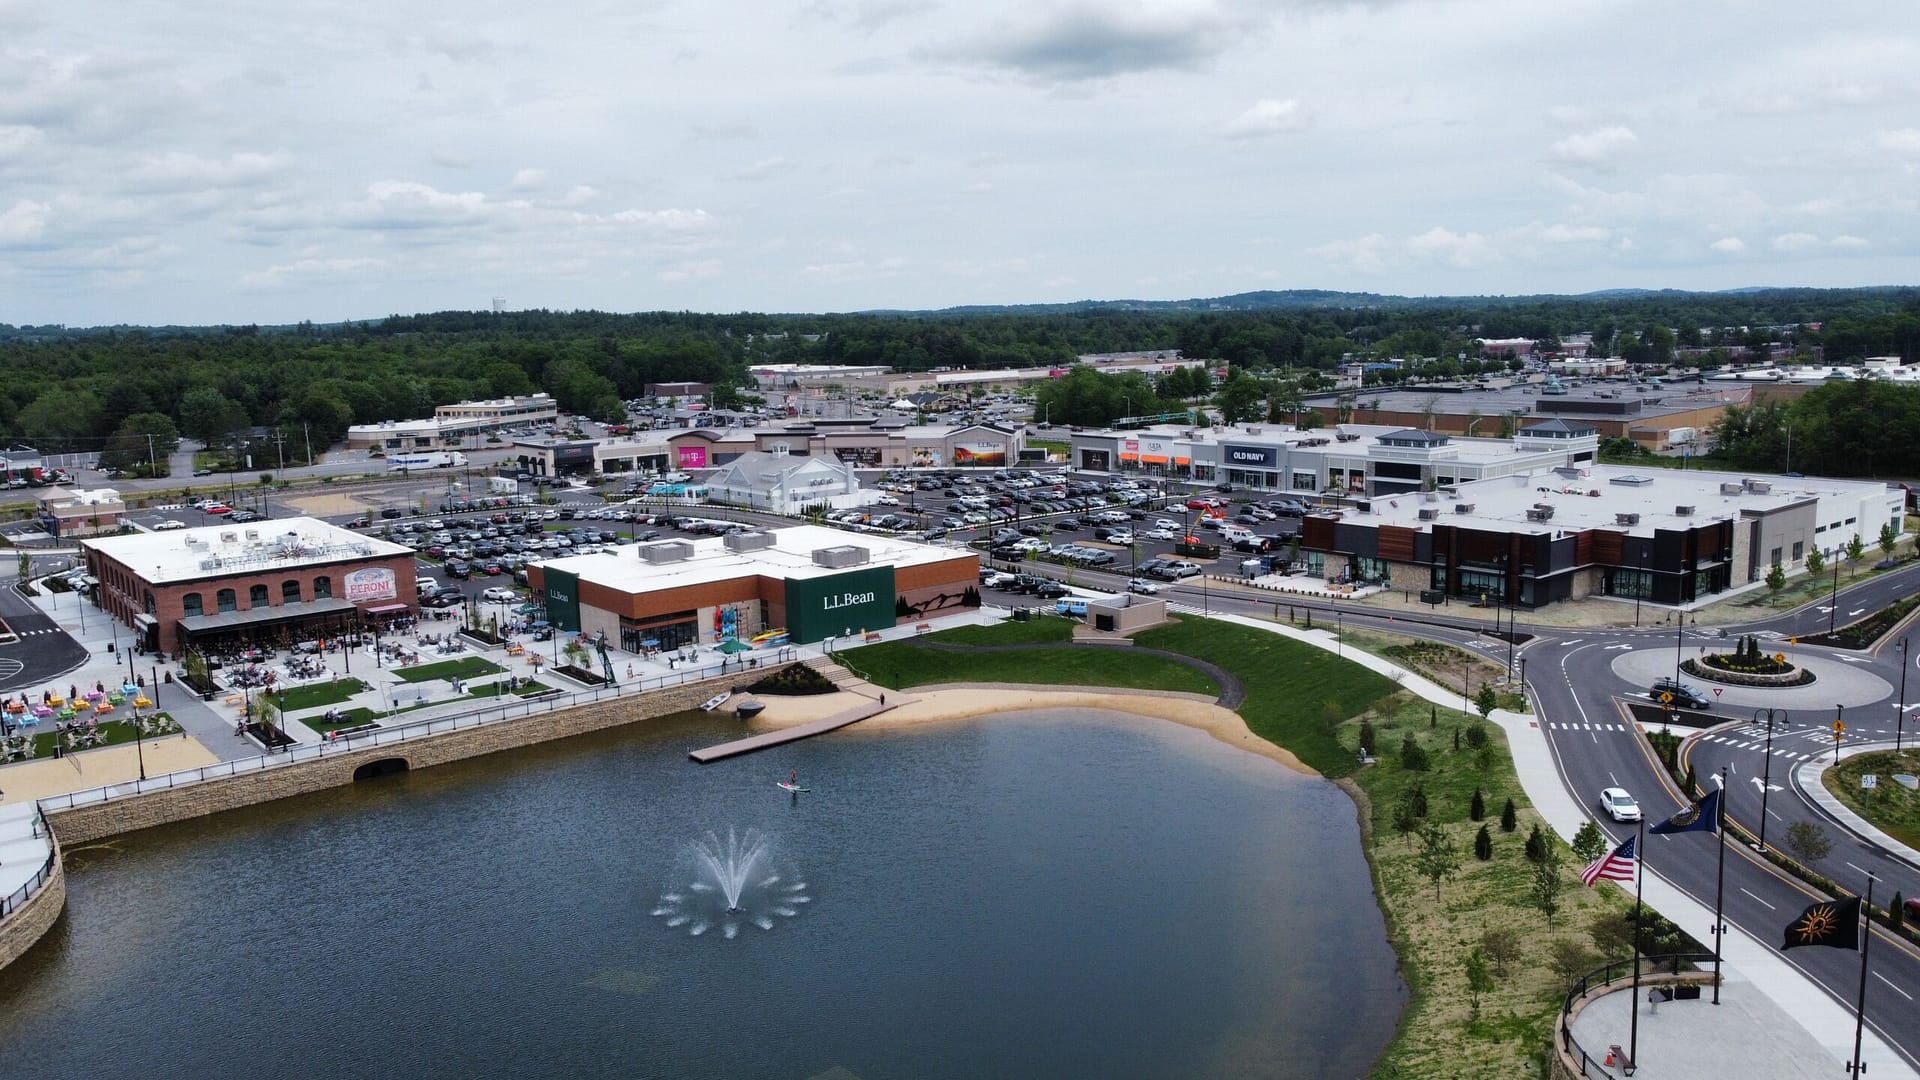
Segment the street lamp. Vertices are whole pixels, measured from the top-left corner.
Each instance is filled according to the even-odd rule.
[[[1773,735],[1775,714],[1779,711],[1783,717],[1784,711],[1769,708],[1764,710],[1756,709],[1754,715],[1754,723],[1762,723],[1761,717],[1765,715],[1765,747],[1763,761],[1763,776],[1761,780],[1761,809],[1757,849],[1759,853],[1765,854],[1767,850],[1765,840],[1768,812],[1767,807],[1768,795],[1770,791],[1771,745]]]
[[[1840,570],[1840,562],[1838,554],[1836,553],[1834,568],[1834,582],[1830,599],[1830,615],[1829,634],[1835,633],[1835,621],[1837,617],[1837,593]]]
[[[1904,637],[1899,644],[1902,655],[1899,700],[1896,704],[1896,753],[1900,753],[1905,713],[1908,707],[1905,701],[1905,690],[1907,670],[1909,665],[1908,652],[1909,639]]]
[[[1683,610],[1678,610],[1676,614],[1676,656],[1673,680],[1677,684],[1680,680],[1681,651],[1683,647],[1684,628],[1687,613]]]

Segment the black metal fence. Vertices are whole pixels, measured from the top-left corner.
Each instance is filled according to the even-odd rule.
[[[0,921],[9,917],[36,894],[50,879],[54,872],[56,864],[54,846],[51,840],[51,830],[43,811],[36,809],[34,832],[35,836],[46,835],[49,839],[48,856],[27,882],[0,900]]]
[[[1580,1076],[1594,1080],[1613,1080],[1615,1074],[1607,1069],[1604,1059],[1597,1061],[1582,1048],[1571,1031],[1570,1019],[1574,1002],[1598,987],[1603,987],[1631,976],[1633,961],[1629,958],[1611,963],[1584,975],[1568,991],[1564,998],[1559,1024],[1561,1048],[1576,1067]],[[1645,957],[1641,959],[1643,975],[1665,972],[1677,974],[1685,967],[1691,969],[1696,965],[1713,962],[1714,956],[1710,951]]]

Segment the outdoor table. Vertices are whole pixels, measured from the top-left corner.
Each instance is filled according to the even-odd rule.
[[[124,704],[126,697],[120,693],[116,692],[109,695],[107,700],[114,705]]]
[[[65,698],[57,694],[53,694],[47,700],[47,704],[57,709],[65,705]]]
[[[104,699],[106,695],[103,691],[97,690],[86,692],[85,696],[88,701],[93,702],[97,702]]]
[[[72,720],[76,714],[75,709],[71,706],[60,709],[56,714],[59,719],[64,720]]]
[[[45,705],[35,707],[32,711],[33,715],[37,718],[44,718],[53,715],[54,710],[50,707]]]
[[[133,703],[136,708],[152,708],[153,702],[143,695],[134,698]]]
[[[122,685],[121,690],[123,694],[130,697],[136,695],[140,688],[137,684],[129,682]]]
[[[102,701],[94,704],[94,714],[104,714],[113,712],[114,708],[113,703]]]
[[[20,714],[26,712],[27,708],[24,703],[15,701],[10,701],[6,703],[6,709],[9,713],[16,714]]]

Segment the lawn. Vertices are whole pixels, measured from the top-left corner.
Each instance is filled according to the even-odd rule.
[[[102,738],[99,747],[132,743],[137,741],[130,715],[116,713],[109,719],[104,719],[97,725],[96,732]],[[145,714],[142,718],[146,722],[144,738],[155,738],[179,733],[180,727],[167,712]],[[44,720],[37,728],[24,730],[32,736],[35,758],[48,758],[53,754],[55,741],[62,738],[61,734],[46,729],[49,722]],[[16,735],[22,733],[22,729],[15,727]]]
[[[1357,756],[1337,739],[1337,727],[1349,717],[1369,708],[1396,689],[1390,680],[1314,647],[1267,632],[1235,624],[1202,619],[1188,619],[1134,636],[1139,645],[1207,659],[1234,673],[1244,684],[1248,698],[1239,711],[1253,732],[1293,752],[1305,763],[1328,776],[1345,776],[1357,768]]]
[[[439,679],[468,679],[503,672],[504,668],[480,657],[467,657],[456,660],[392,669],[399,679],[406,682],[421,682]]]
[[[996,645],[1005,644],[1066,642],[1071,640],[1075,622],[1063,617],[1042,615],[1025,621],[1007,621],[991,625],[967,625],[937,632],[915,640],[960,645]]]
[[[874,683],[893,688],[955,682],[992,682],[1081,686],[1104,686],[1179,691],[1216,695],[1220,689],[1209,676],[1174,661],[1121,647],[1100,646],[1043,648],[1004,652],[931,649],[919,638],[837,650],[836,657]],[[970,644],[1015,643],[1031,639],[1022,636],[1038,632],[1028,628],[1066,620],[1042,619],[1038,624],[1006,622],[1006,637],[975,633]]]
[[[1836,768],[1827,768],[1822,775],[1822,781],[1830,793],[1855,812],[1898,841],[1911,847],[1920,847],[1920,792],[1908,789],[1893,780],[1893,774],[1920,775],[1920,749],[1905,749],[1897,754],[1891,751],[1869,753],[1846,759]],[[1862,790],[1861,777],[1869,774],[1878,776],[1875,788]]]
[[[506,682],[492,682],[470,688],[466,695],[473,698],[485,698],[502,697],[510,694],[521,697],[528,697],[553,692],[553,688],[535,681],[528,680],[521,683],[511,691],[506,690]]]
[[[338,704],[367,689],[367,685],[357,678],[346,678],[333,681],[290,687],[276,694],[283,711],[298,712],[308,709]]]
[[[324,714],[307,717],[295,717],[295,721],[323,737],[331,730],[359,727],[373,721],[376,715],[373,709],[363,707],[339,711],[331,722],[325,719]]]

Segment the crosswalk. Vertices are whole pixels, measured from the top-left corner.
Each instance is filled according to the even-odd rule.
[[[1623,732],[1630,730],[1627,725],[1616,723],[1555,722],[1547,723],[1548,728],[1559,730],[1600,732],[1604,731]]]

